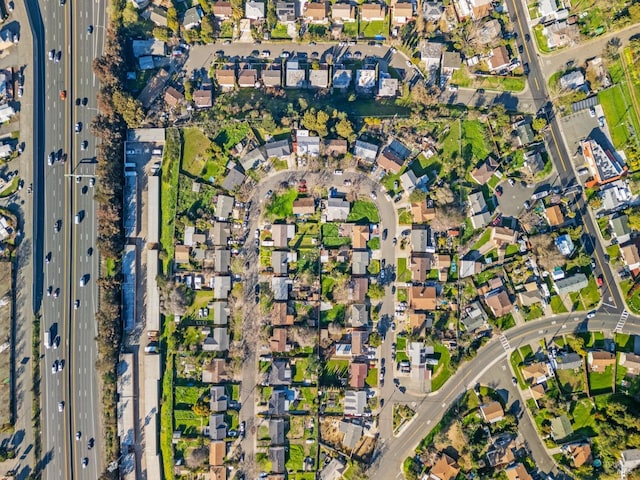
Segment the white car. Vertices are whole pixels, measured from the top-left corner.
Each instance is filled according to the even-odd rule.
[[[64,402],[59,402],[58,405],[58,410],[59,412],[63,412],[64,408]]]
[[[52,374],[55,374],[58,370],[58,362],[59,361],[55,360],[52,365]]]

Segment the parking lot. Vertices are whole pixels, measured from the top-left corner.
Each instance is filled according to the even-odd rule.
[[[506,180],[500,184],[503,190],[503,195],[497,198],[499,211],[506,217],[517,217],[521,215],[524,210],[524,202],[530,199],[531,195],[535,192],[535,188],[529,188],[520,181],[516,181],[512,187]]]
[[[576,165],[584,163],[581,155],[578,156],[579,142],[590,135],[593,130],[600,128],[598,118],[604,114],[600,105],[595,105],[595,116],[592,116],[588,108],[564,117],[560,120],[569,153],[573,161]],[[608,131],[606,128],[602,130],[608,135]]]

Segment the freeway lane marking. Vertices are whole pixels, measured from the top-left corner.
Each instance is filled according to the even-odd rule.
[[[537,77],[534,77],[534,80],[537,88],[540,89],[539,83]]]

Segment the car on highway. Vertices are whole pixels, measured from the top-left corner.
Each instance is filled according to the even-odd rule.
[[[58,405],[58,410],[59,412],[63,412],[64,408],[64,402],[59,402]]]
[[[53,297],[55,298],[59,298],[58,297],[60,293],[60,288],[56,288],[53,293]]]
[[[81,142],[81,150],[87,150],[88,146],[88,142],[89,141],[85,140]]]
[[[60,99],[62,100],[66,100],[67,96],[67,94],[66,90],[61,90],[60,93]]]
[[[76,299],[74,303],[74,309],[77,310],[79,308],[80,304],[80,300],[78,299]]]
[[[60,232],[62,224],[62,220],[57,220],[54,225],[54,231],[56,232]]]
[[[54,60],[56,51],[52,49],[53,50],[50,50],[48,54],[48,58],[50,61]]]
[[[55,58],[55,62],[58,63],[61,61],[62,51],[57,51]]]
[[[87,97],[83,97],[82,102],[81,101],[82,105],[82,106],[86,106],[88,103],[88,99]]]
[[[92,34],[93,32],[93,26],[91,25],[90,24],[87,28],[87,30],[88,34]]]
[[[64,360],[59,360],[58,362],[58,366],[57,368],[58,372],[62,372],[64,365]]]
[[[53,374],[57,373],[58,369],[58,362],[59,361],[55,360],[52,365],[51,371],[52,369],[52,374]]]
[[[48,264],[49,264],[52,258],[52,252],[48,252],[45,257],[45,263]]]
[[[82,461],[82,468],[86,468],[88,465],[88,458],[86,457],[84,457]]]
[[[596,313],[596,311],[590,311],[587,315],[587,319],[590,319],[595,317]]]
[[[79,224],[81,222],[84,215],[84,211],[79,211],[75,216],[75,224]]]
[[[84,287],[86,285],[87,281],[87,275],[83,275],[80,279],[79,283],[80,287]]]
[[[54,162],[55,158],[55,156],[53,152],[52,152],[48,155],[48,159],[47,161],[49,166],[52,166]]]
[[[77,431],[75,435],[75,439],[78,440],[82,439],[81,438],[81,432],[79,431]]]
[[[94,445],[95,442],[93,438],[90,438],[88,442],[88,449],[92,449]]]
[[[77,122],[75,125],[74,129],[75,133],[80,133],[82,130],[82,122]]]
[[[96,186],[95,185],[95,178],[93,177],[91,177],[89,182],[89,186],[92,187]]]
[[[47,290],[47,296],[51,296],[51,295],[53,291],[53,287],[51,286],[49,286]]]

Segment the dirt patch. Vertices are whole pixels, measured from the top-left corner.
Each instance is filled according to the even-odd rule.
[[[462,430],[459,422],[454,422],[449,425],[447,429],[438,434],[434,440],[434,448],[439,451],[445,451],[456,457],[459,465],[465,469],[471,466],[471,459],[468,454],[464,453],[468,451],[468,439]]]
[[[12,262],[1,261],[0,264],[0,277],[6,281],[0,282],[0,405],[8,406],[12,404],[11,399],[10,367],[11,345],[12,301]],[[11,419],[11,408],[2,408],[0,411],[0,429],[4,429],[10,425]]]
[[[338,450],[342,450],[342,440],[344,435],[339,429],[339,424],[340,420],[332,418],[323,418],[320,422],[320,431],[321,437],[323,442]]]
[[[357,446],[353,453],[354,457],[358,458],[364,462],[369,463],[371,459],[371,456],[375,448],[376,442],[376,437],[365,435]]]

